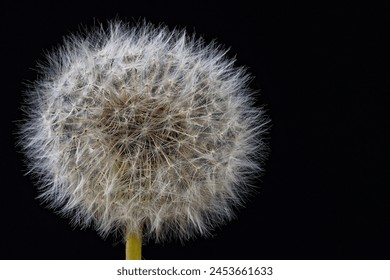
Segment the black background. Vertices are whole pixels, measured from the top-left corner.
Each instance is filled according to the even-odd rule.
[[[0,212],[0,259],[124,259],[124,247],[120,240],[110,237],[104,241],[91,229],[72,228],[66,220],[47,209],[36,200],[37,193],[33,177],[22,175],[25,171],[22,155],[15,146],[16,121],[22,118],[20,107],[25,83],[36,78],[36,62],[44,58],[44,53],[61,43],[63,36],[78,30],[80,25],[88,26],[114,18],[132,22],[143,19],[156,24],[165,23],[171,28],[182,27],[203,37],[209,42],[214,39],[230,48],[228,55],[237,57],[237,66],[245,65],[255,77],[251,83],[252,89],[262,89],[258,105],[266,104],[272,123],[269,144],[272,152],[266,163],[266,173],[258,182],[258,193],[238,212],[237,219],[214,231],[212,239],[199,238],[185,243],[173,242],[163,244],[147,243],[143,249],[143,258],[148,259],[390,259],[390,218],[389,151],[390,67],[386,57],[390,49],[385,40],[389,33],[389,6],[385,4],[375,6],[319,6],[284,4],[250,6],[236,3],[225,6],[184,1],[181,6],[148,3],[135,5],[133,0],[121,5],[96,2],[74,6],[65,2],[59,6],[15,5],[1,4],[0,110],[2,126]]]

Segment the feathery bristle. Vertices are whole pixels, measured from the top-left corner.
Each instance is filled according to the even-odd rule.
[[[120,22],[109,23],[109,28],[96,30],[88,34],[69,37],[63,46],[48,57],[48,65],[43,68],[43,76],[29,92],[27,108],[27,120],[21,132],[23,145],[30,161],[31,170],[42,178],[41,196],[52,206],[71,218],[73,223],[86,226],[92,223],[103,237],[112,231],[135,232],[142,226],[146,238],[154,237],[158,242],[170,237],[185,239],[197,234],[206,234],[214,227],[232,218],[232,208],[240,204],[248,191],[248,180],[253,172],[261,171],[260,160],[264,153],[263,133],[267,127],[263,109],[255,108],[247,84],[248,76],[243,69],[233,67],[234,61],[225,58],[226,52],[214,45],[206,45],[181,31],[170,31],[165,28],[144,24],[132,28]]]

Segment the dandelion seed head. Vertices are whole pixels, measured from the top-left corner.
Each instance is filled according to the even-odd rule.
[[[107,29],[101,28],[88,33],[67,38],[62,46],[48,56],[47,65],[42,68],[42,76],[28,93],[26,108],[27,119],[21,131],[21,140],[29,161],[31,170],[41,178],[41,197],[77,225],[86,226],[93,225],[102,236],[118,231],[123,233],[136,232],[142,226],[145,237],[162,241],[171,237],[186,239],[198,234],[206,235],[213,228],[231,219],[234,207],[242,203],[249,189],[249,178],[262,170],[261,161],[265,151],[263,136],[267,126],[263,109],[255,107],[251,91],[247,86],[249,77],[245,70],[233,66],[234,60],[226,59],[226,51],[215,45],[205,45],[201,39],[196,39],[179,30],[170,31],[164,27],[155,27],[146,23],[132,27],[120,22],[112,22]]]

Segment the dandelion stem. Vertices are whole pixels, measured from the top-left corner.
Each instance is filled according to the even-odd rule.
[[[141,260],[142,242],[142,232],[140,229],[139,232],[135,233],[130,233],[126,241],[126,260]]]

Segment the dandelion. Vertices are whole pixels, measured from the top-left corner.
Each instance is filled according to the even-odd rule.
[[[250,188],[249,179],[253,174],[262,170],[261,164],[265,149],[263,137],[267,122],[263,109],[254,107],[253,92],[247,87],[249,76],[244,69],[233,67],[234,60],[226,59],[226,51],[214,44],[207,45],[200,39],[196,39],[179,30],[170,31],[164,27],[156,27],[145,23],[132,27],[120,22],[111,22],[107,29],[102,28],[67,38],[62,46],[48,56],[46,65],[41,67],[42,76],[29,91],[25,108],[27,119],[21,130],[21,141],[32,171],[40,178],[40,196],[51,207],[70,218],[74,225],[92,226],[104,237],[113,232],[120,233],[132,248],[140,248],[141,236],[145,239],[153,238],[158,242],[173,238],[184,240],[199,234],[206,235],[215,227],[230,220],[234,216],[233,207],[241,205]]]

